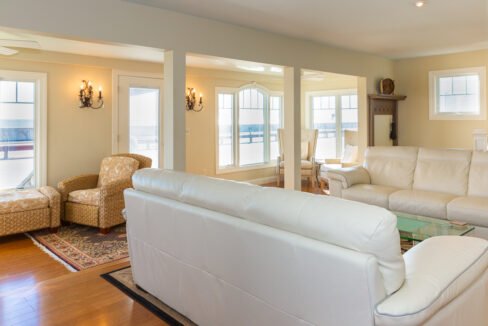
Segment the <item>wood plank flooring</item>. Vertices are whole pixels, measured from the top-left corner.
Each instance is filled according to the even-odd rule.
[[[100,277],[101,274],[127,266],[129,263],[127,259],[121,262],[109,264],[75,273],[69,271],[34,245],[31,240],[22,235],[0,238],[0,326],[61,325],[167,325],[150,312]]]
[[[104,273],[130,265],[128,259],[123,261],[105,265],[75,273],[70,272],[66,268],[43,252],[33,244],[31,240],[23,235],[16,235],[0,238],[0,326],[61,325],[101,325],[105,326],[114,325],[120,326],[127,325],[167,325],[142,306],[100,277]],[[302,191],[324,194],[319,188],[313,188],[304,182]]]

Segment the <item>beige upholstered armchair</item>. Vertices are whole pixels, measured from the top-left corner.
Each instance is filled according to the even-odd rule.
[[[124,189],[132,187],[131,177],[137,169],[151,167],[152,160],[145,156],[134,154],[116,154],[102,160],[100,173],[91,175],[82,175],[64,180],[58,184],[58,188],[61,195],[62,205],[61,204],[63,221],[92,226],[100,228],[100,233],[108,233],[111,227],[125,222],[122,216],[122,211],[124,207],[124,200],[123,193]]]
[[[301,129],[301,176],[308,178],[312,186],[315,186],[316,178],[316,173],[315,154],[317,142],[318,134],[318,129]],[[283,129],[278,129],[278,133],[279,151],[280,155],[277,160],[277,185],[280,186],[281,179],[281,175],[284,175],[284,155],[283,151],[284,147],[284,142]]]

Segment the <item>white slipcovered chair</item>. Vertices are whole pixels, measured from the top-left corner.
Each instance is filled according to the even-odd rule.
[[[323,164],[321,164],[319,173],[320,175],[320,179],[321,187],[324,188],[326,183],[328,185],[327,176],[327,171],[334,169],[350,167],[361,165],[358,161],[359,156],[358,153],[358,131],[356,130],[345,129],[343,133],[343,137],[345,146],[341,158],[335,159],[325,159]]]
[[[301,129],[301,176],[308,178],[312,186],[316,185],[315,184],[317,174],[316,173],[315,154],[317,142],[318,134],[318,129]],[[284,168],[285,164],[284,157],[284,129],[278,129],[279,156],[277,159],[277,185],[280,187],[281,175],[284,175]]]

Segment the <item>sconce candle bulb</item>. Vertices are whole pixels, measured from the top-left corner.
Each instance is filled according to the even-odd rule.
[[[103,87],[99,86],[99,91],[98,96],[97,103],[94,107],[93,100],[93,87],[91,81],[89,81],[83,80],[80,86],[79,98],[80,104],[79,108],[86,108],[99,109],[103,107],[104,103],[102,93],[102,88]]]
[[[196,90],[193,88],[187,88],[186,101],[186,110],[191,111],[198,112],[202,111],[204,107],[203,104],[203,96],[200,92],[200,96],[198,101],[197,103],[195,92],[196,94]]]

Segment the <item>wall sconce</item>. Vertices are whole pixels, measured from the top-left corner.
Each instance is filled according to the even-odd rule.
[[[102,88],[100,85],[98,91],[97,105],[93,107],[93,88],[91,84],[91,81],[83,80],[80,86],[79,97],[80,104],[79,108],[86,108],[99,109],[103,107],[104,103],[102,93]]]
[[[189,111],[199,112],[203,110],[203,97],[201,93],[198,101],[197,103],[195,92],[196,93],[195,89],[193,88],[187,88],[186,101],[186,110]]]

